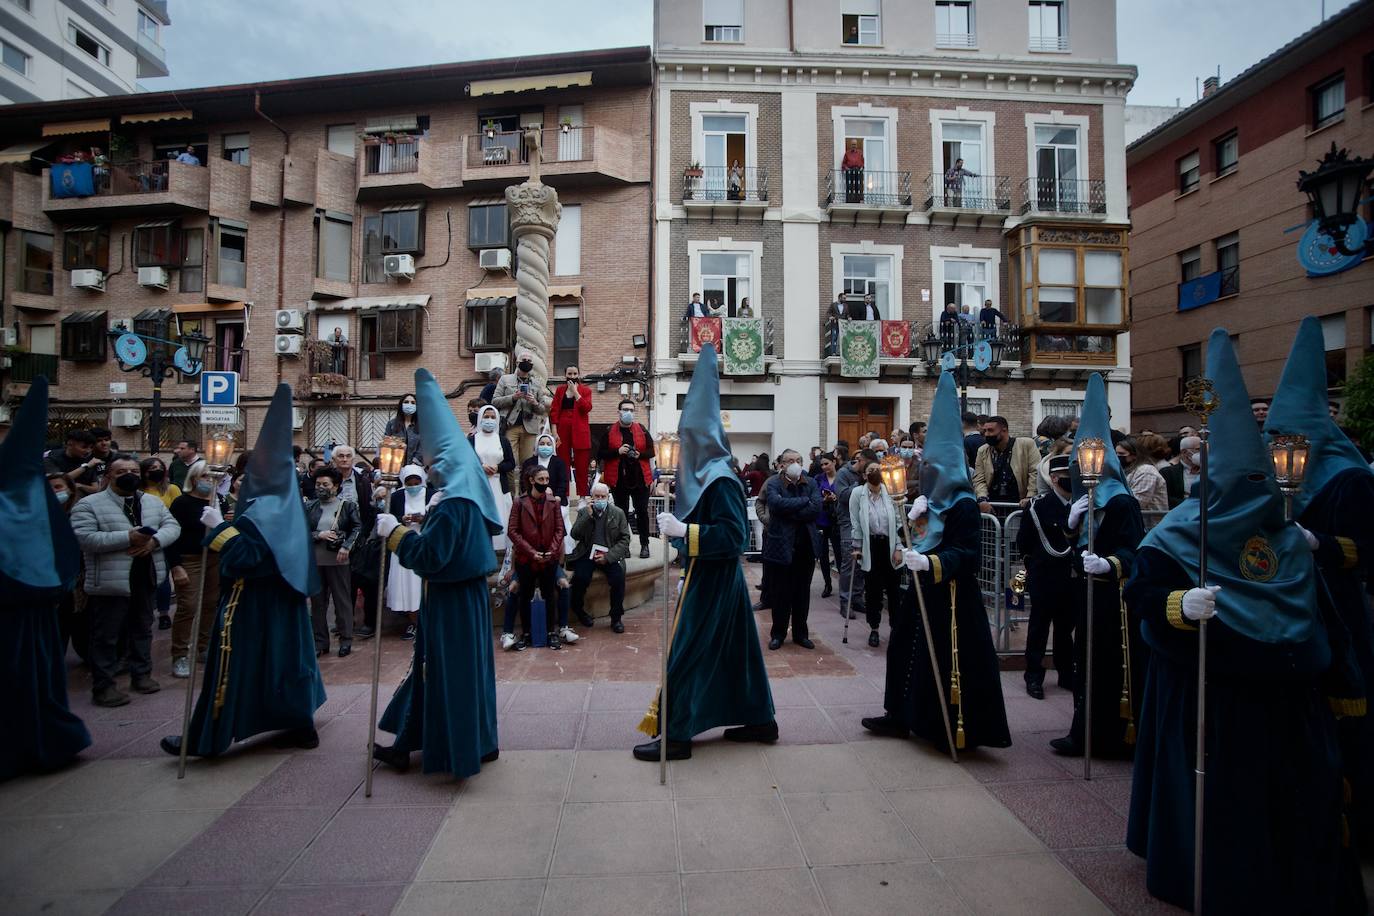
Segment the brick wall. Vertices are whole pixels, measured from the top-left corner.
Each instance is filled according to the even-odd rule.
[[[769,178],[769,206],[783,206],[782,176],[781,96],[777,93],[708,91],[695,92],[674,88],[671,94],[670,129],[674,141],[670,156],[668,174],[670,200],[676,204],[682,201],[682,172],[692,159],[692,130],[691,103],[713,103],[721,99],[737,104],[753,104],[758,106],[756,147],[757,155],[756,166],[767,170]]]

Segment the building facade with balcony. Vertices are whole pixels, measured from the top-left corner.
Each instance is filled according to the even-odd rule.
[[[1362,250],[1347,256],[1316,224],[1308,198],[1297,186],[1300,171],[1312,172],[1333,146],[1367,158],[1374,157],[1374,3],[1362,2],[1343,10],[1229,81],[1131,145],[1127,153],[1133,228],[1131,257],[1133,392],[1132,414],[1135,426],[1166,431],[1195,422],[1181,405],[1186,380],[1205,373],[1206,339],[1213,328],[1224,327],[1231,333],[1250,395],[1267,398],[1273,395],[1301,318],[1311,313],[1321,319],[1327,352],[1328,384],[1332,400],[1339,402],[1345,377],[1374,344],[1374,276]],[[1363,232],[1374,212],[1362,202]]]
[[[672,426],[696,356],[685,313],[693,292],[726,315],[736,315],[744,296],[771,332],[771,348],[761,375],[726,377],[721,390],[737,455],[856,439],[863,429],[889,430],[927,416],[937,368],[923,359],[922,340],[935,333],[946,302],[978,312],[988,299],[1005,315],[1003,360],[968,386],[970,411],[1008,416],[1015,434],[1026,435],[1048,413],[1077,413],[1088,371],[1104,369],[1118,417],[1128,415],[1127,228],[1123,109],[1136,69],[1116,62],[1115,5],[1019,0],[694,0],[656,5],[655,372],[661,376],[656,407]],[[840,329],[827,314],[838,293],[871,297],[886,325],[877,369],[855,378],[838,355]]]
[[[11,404],[38,371],[53,377],[52,438],[66,425],[112,425],[122,446],[145,451],[152,383],[117,366],[108,339],[112,328],[151,334],[165,318],[172,336],[197,330],[210,338],[205,367],[241,372],[243,444],[250,448],[276,383],[286,380],[296,390],[298,443],[313,448],[334,440],[373,449],[420,366],[433,370],[461,418],[492,368],[506,366],[515,341],[516,256],[503,190],[531,176],[529,129],[540,129],[542,181],[558,189],[563,213],[550,255],[549,365],[555,374],[576,363],[587,379],[609,378],[607,390],[594,396],[593,422],[610,423],[621,378],[644,357],[648,330],[650,49],[643,47],[443,65],[133,96],[11,106],[0,124],[0,146],[14,151],[0,170],[0,230],[7,368],[0,371],[4,397]],[[199,433],[196,380],[175,375],[164,384],[160,447]],[[95,145],[122,152],[101,164],[63,162],[65,153]]]
[[[139,90],[137,80],[169,76],[164,40],[165,28],[171,24],[166,0],[9,0],[0,4],[0,103],[47,101],[133,93]]]

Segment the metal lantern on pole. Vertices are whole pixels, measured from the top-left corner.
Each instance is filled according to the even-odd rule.
[[[1095,547],[1095,529],[1093,507],[1096,487],[1101,477],[1107,445],[1102,439],[1095,437],[1079,439],[1076,445],[1079,475],[1088,492],[1089,507],[1085,520],[1087,527],[1087,552],[1092,553]],[[1084,691],[1084,780],[1091,780],[1094,625],[1094,606],[1093,577],[1085,573],[1086,645],[1086,658]]]
[[[385,576],[387,560],[387,546],[384,539],[379,548],[379,568],[377,592],[377,618],[375,631],[369,719],[369,732],[365,772],[365,797],[372,797],[373,760],[382,650],[382,608],[385,598]],[[386,436],[379,442],[376,465],[384,483],[393,489],[398,482],[406,451],[406,440],[398,436]]]
[[[663,625],[659,703],[660,775],[660,785],[666,784],[667,742],[667,674],[670,634],[670,579],[671,555],[668,539],[663,537]],[[664,431],[655,441],[655,459],[661,476],[671,480],[676,474],[680,451],[680,439],[677,433]],[[671,504],[671,493],[665,496],[665,507]]]
[[[198,332],[190,332],[181,334],[181,342],[186,350],[189,365],[198,370],[203,367],[205,351],[210,341],[209,337]]]
[[[1285,520],[1292,520],[1292,502],[1294,497],[1301,488],[1305,475],[1305,471],[1310,449],[1308,439],[1301,435],[1277,435],[1271,440],[1270,457],[1277,483],[1284,496]]]
[[[208,546],[203,544],[191,628],[191,642],[187,653],[189,670],[184,705],[177,779],[182,779],[185,775],[188,753],[189,724],[193,706],[193,697],[197,665],[200,622],[203,610],[204,587],[208,560]],[[233,433],[227,430],[219,430],[210,434],[204,443],[207,473],[212,483],[210,501],[216,500],[220,481],[227,473],[235,444]]]
[[[1321,231],[1329,235],[1343,254],[1349,256],[1360,252],[1348,250],[1345,242],[1346,230],[1359,219],[1359,211],[1370,174],[1374,169],[1374,161],[1357,156],[1351,157],[1347,150],[1337,148],[1333,141],[1329,150],[1318,163],[1318,168],[1312,172],[1299,171],[1298,189],[1308,196]]]

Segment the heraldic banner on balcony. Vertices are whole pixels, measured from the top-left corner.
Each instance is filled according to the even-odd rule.
[[[703,346],[714,346],[719,350],[722,328],[722,319],[718,317],[692,317],[690,321],[690,346],[692,352],[699,353]]]
[[[762,318],[723,318],[723,352],[724,374],[729,375],[762,375],[764,371],[764,321]]]
[[[841,326],[840,348],[841,366],[841,376],[855,378],[875,378],[879,376],[879,337],[881,321],[842,321]]]
[[[909,358],[911,354],[911,339],[910,326],[907,321],[897,320],[882,320],[881,325],[881,355],[890,358]]]

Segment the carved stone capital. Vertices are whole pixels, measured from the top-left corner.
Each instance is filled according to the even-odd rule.
[[[512,232],[516,236],[530,231],[553,238],[561,216],[561,207],[556,190],[550,186],[527,182],[505,189]]]

